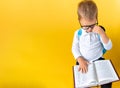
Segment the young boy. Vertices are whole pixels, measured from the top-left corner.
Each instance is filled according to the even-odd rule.
[[[112,43],[108,36],[106,34],[102,27],[98,26],[97,24],[97,20],[98,10],[96,4],[91,0],[85,0],[81,1],[78,5],[78,19],[81,26],[81,28],[82,29],[78,30],[75,32],[72,46],[72,51],[73,55],[77,61],[77,64],[81,65],[79,67],[79,71],[83,72],[81,73],[86,73],[88,69],[89,68],[87,68],[90,62],[103,59],[105,58],[102,58],[103,54],[103,49],[105,48],[106,50],[110,50],[112,47]],[[102,85],[101,88],[111,88],[111,84],[113,83],[109,83],[109,84]],[[79,33],[77,33],[81,30],[81,34],[79,37]]]

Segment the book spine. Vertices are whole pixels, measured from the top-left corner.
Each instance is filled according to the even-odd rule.
[[[74,70],[74,66],[72,66],[72,69],[73,73],[72,71],[73,75],[73,80],[74,88],[76,88],[75,85],[75,79]]]

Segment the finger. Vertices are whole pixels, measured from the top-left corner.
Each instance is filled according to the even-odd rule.
[[[83,68],[81,69],[82,73],[85,73],[85,71],[86,73],[85,68]]]
[[[83,73],[87,72],[86,71],[84,67],[83,69]]]
[[[81,72],[84,73],[86,72],[85,67],[83,68],[81,68]]]
[[[88,69],[88,65],[87,64],[84,68],[84,73],[87,73]]]
[[[85,73],[87,73],[88,69],[88,67],[85,68]]]
[[[78,71],[82,70],[81,69],[79,65]]]
[[[81,69],[81,73],[84,73],[84,69],[82,67]]]

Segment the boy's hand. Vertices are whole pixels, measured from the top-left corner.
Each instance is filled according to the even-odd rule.
[[[92,32],[97,33],[100,35],[106,34],[105,33],[104,31],[100,26],[96,25],[95,25],[92,31]]]
[[[81,56],[77,58],[79,65],[80,65],[78,71],[82,71],[80,72],[85,73],[88,71],[88,66],[89,62],[82,57]]]
[[[92,31],[99,34],[101,37],[103,41],[103,43],[107,44],[109,40],[108,36],[106,34],[103,29],[99,26],[95,25],[95,26]]]

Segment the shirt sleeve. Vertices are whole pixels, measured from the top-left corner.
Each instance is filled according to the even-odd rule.
[[[74,34],[74,36],[72,46],[72,52],[75,59],[76,59],[80,56],[81,56],[80,50],[78,49],[80,49],[79,44],[78,31],[78,29]]]
[[[100,38],[103,45],[106,50],[110,50],[112,47],[112,41],[109,39],[108,43],[106,45],[102,40],[102,38]]]

